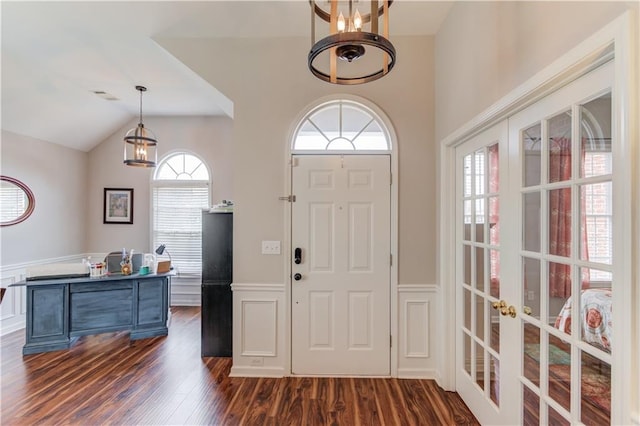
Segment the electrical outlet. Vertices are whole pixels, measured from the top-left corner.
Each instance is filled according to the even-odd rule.
[[[262,357],[254,357],[250,358],[250,366],[256,367],[263,366],[264,364],[264,358]]]
[[[269,255],[280,255],[281,253],[280,241],[262,241],[262,254]]]

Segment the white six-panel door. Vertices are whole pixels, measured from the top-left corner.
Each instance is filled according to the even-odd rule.
[[[292,373],[303,375],[377,375],[386,376],[390,374],[390,161],[389,155],[294,155],[292,163],[292,188],[296,199],[292,206],[292,336]],[[299,263],[296,263],[295,249],[299,249]]]

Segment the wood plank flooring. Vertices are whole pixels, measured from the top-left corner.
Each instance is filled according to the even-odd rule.
[[[24,342],[24,330],[1,337],[1,405],[0,424],[5,425],[183,425],[428,425],[479,424],[457,394],[442,391],[433,380],[289,377],[283,378],[230,378],[231,358],[200,358],[200,310],[196,307],[173,307],[169,336],[130,342],[128,331],[81,337],[69,350],[22,356],[21,349]]]

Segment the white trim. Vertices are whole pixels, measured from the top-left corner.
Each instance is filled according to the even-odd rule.
[[[391,143],[391,151],[375,151],[374,154],[391,156],[391,173],[392,179],[391,190],[391,253],[393,260],[390,270],[390,330],[392,341],[397,342],[399,338],[398,301],[398,199],[399,177],[398,167],[399,149],[396,133],[391,121],[383,110],[374,103],[363,97],[343,93],[321,97],[303,108],[291,123],[285,149],[284,166],[286,170],[283,195],[290,195],[292,190],[292,178],[291,161],[294,154],[292,148],[294,139],[299,125],[309,112],[318,106],[331,101],[342,99],[360,103],[373,111],[384,125]],[[285,310],[285,339],[286,357],[285,368],[289,375],[291,374],[291,311],[292,307],[291,290],[291,265],[292,261],[291,232],[291,206],[284,208],[285,237],[282,246],[289,249],[287,254],[283,255],[286,309]],[[398,371],[398,345],[394,345],[390,351],[390,369],[391,377],[397,377]],[[323,155],[340,155],[341,153],[333,151],[322,151]],[[364,151],[355,151],[354,155],[364,154]],[[302,151],[297,153],[301,155],[311,153]]]
[[[438,281],[444,290],[439,304],[442,308],[439,317],[444,326],[442,347],[439,366],[441,371],[439,384],[447,390],[455,390],[455,361],[451,355],[455,353],[455,311],[455,224],[453,220],[455,211],[455,191],[450,187],[442,187],[448,182],[455,183],[455,147],[489,126],[512,115],[566,84],[585,74],[610,56],[607,52],[610,47],[614,46],[615,76],[614,91],[617,95],[614,107],[617,117],[615,133],[625,146],[625,152],[633,154],[638,136],[637,111],[638,82],[633,79],[638,77],[636,50],[639,44],[634,37],[638,33],[633,21],[633,11],[627,11],[539,72],[480,114],[439,142],[440,151],[438,169],[439,185],[438,236]],[[634,248],[631,233],[613,236],[621,239],[626,252],[615,258],[622,263],[621,270],[625,270],[624,276],[617,278],[618,282],[632,283],[633,276],[632,249],[636,250],[636,266],[640,257],[637,237]],[[629,392],[623,392],[625,384],[618,380],[619,386],[611,389],[619,408],[612,413],[612,422],[628,423],[632,407]],[[614,362],[617,366],[631,366],[631,352],[638,354],[640,342],[636,341],[636,347],[629,351],[617,351]],[[621,191],[617,192],[619,202],[632,199],[632,183],[622,185]],[[631,312],[632,295],[630,284],[624,289],[625,303],[620,312]],[[621,175],[632,177],[630,154],[619,166]],[[617,330],[632,330],[632,318],[626,318],[623,323],[617,326]],[[631,217],[623,223],[624,229],[633,229]],[[640,234],[639,228],[640,212],[636,211],[636,234]],[[635,273],[637,288],[638,274],[637,267]],[[640,190],[636,188],[635,195],[639,196]]]
[[[406,293],[404,292],[414,293],[418,292],[425,293],[438,293],[438,286],[435,284],[398,284],[398,293]]]
[[[233,366],[230,372],[229,377],[261,377],[280,378],[285,377],[286,373],[285,369],[281,367],[261,367]]]
[[[419,369],[411,368],[399,368],[397,378],[402,379],[425,379],[432,380],[437,379],[437,373],[436,369],[432,368]]]
[[[250,292],[285,292],[285,284],[270,284],[248,283],[232,283],[231,286],[232,291],[237,292],[245,291]]]

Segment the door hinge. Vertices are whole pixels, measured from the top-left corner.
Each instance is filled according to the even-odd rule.
[[[290,165],[293,167],[297,167],[299,164],[298,158],[294,157],[290,160]]]
[[[393,256],[394,255],[390,254],[390,266],[393,266]]]
[[[394,184],[393,183],[393,181],[392,176],[393,176],[391,172],[390,174],[390,185]]]
[[[390,347],[392,347],[392,337],[390,334]]]
[[[290,195],[288,196],[282,196],[278,198],[279,200],[291,202],[295,202],[296,200],[296,196],[294,195]]]

